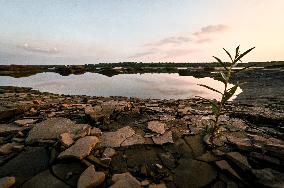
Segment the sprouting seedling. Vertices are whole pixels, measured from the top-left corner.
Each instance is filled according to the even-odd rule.
[[[221,64],[224,69],[225,70],[220,73],[221,77],[220,81],[224,84],[224,89],[222,92],[209,86],[202,84],[197,84],[199,85],[220,94],[221,96],[221,100],[219,101],[215,100],[217,99],[211,100],[210,99],[211,109],[214,116],[214,119],[212,119],[213,125],[208,125],[206,126],[206,130],[210,135],[211,133],[210,142],[212,143],[214,138],[218,135],[219,135],[219,119],[222,114],[223,114],[224,106],[230,99],[235,93],[240,84],[238,83],[235,85],[229,88],[229,83],[230,83],[235,73],[245,70],[252,66],[245,67],[235,72],[232,71],[234,67],[236,67],[239,62],[241,62],[241,59],[255,48],[255,47],[251,48],[248,50],[242,53],[240,53],[240,46],[238,46],[235,51],[235,56],[233,57],[224,47],[223,49],[229,57],[231,61],[229,63],[221,61],[222,60],[218,58],[214,56],[213,56],[217,61],[220,65]]]

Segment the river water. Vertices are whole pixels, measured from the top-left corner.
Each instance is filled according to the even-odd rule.
[[[109,77],[95,73],[87,73],[80,75],[76,75],[62,76],[56,73],[40,73],[32,76],[19,78],[14,78],[7,76],[0,76],[0,86],[7,86],[29,87],[41,91],[59,94],[84,95],[95,96],[121,96],[134,97],[158,99],[184,99],[199,96],[211,99],[214,98],[220,98],[219,94],[197,85],[198,84],[205,84],[218,90],[222,91],[223,85],[221,82],[208,77],[204,78],[196,78],[192,76],[179,76],[179,74],[158,73],[134,74],[122,74]],[[240,93],[242,89],[238,89],[236,94]]]

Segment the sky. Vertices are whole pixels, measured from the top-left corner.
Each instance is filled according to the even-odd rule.
[[[284,0],[278,0],[157,0],[31,0],[0,0],[0,64],[77,64],[130,61],[145,62],[213,62],[213,55],[221,58],[225,61],[228,59],[222,48],[232,52],[239,44],[242,51],[255,46],[257,48],[244,58],[244,62],[255,61],[271,61],[284,60],[284,10]]]

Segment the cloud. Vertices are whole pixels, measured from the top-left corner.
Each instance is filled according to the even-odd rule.
[[[180,44],[185,43],[190,41],[192,40],[188,37],[183,36],[179,36],[177,37],[170,37],[162,39],[159,41],[158,42],[145,44],[145,46],[159,46],[169,44]]]
[[[56,47],[50,48],[45,48],[32,46],[27,43],[22,44],[24,45],[18,45],[17,47],[26,51],[40,53],[51,54],[55,54],[59,53],[59,51]]]
[[[127,58],[139,58],[144,57],[149,55],[153,55],[155,53],[154,50],[153,51],[149,51],[138,53],[135,54]]]
[[[196,36],[211,34],[212,33],[221,33],[227,30],[228,28],[229,30],[229,26],[221,24],[217,24],[219,25],[209,25],[201,28],[200,31],[198,31],[192,34]]]
[[[201,44],[210,42],[214,41],[214,34],[220,34],[228,30],[230,27],[226,25],[222,24],[216,25],[209,25],[201,28],[197,31],[186,36],[186,35],[173,36],[162,39],[156,42],[146,44],[142,46],[144,50],[128,58],[134,58],[141,59],[150,57],[156,59],[169,59],[169,58],[173,59],[177,57],[184,56],[197,52],[200,52],[200,50],[196,49],[197,44]]]
[[[200,50],[192,49],[172,49],[174,50],[170,50],[165,52],[165,56],[162,58],[172,58],[186,55],[194,53],[199,51]]]

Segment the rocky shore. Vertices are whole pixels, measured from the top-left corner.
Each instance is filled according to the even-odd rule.
[[[221,117],[221,137],[215,140],[215,147],[211,147],[205,144],[204,140],[205,134],[204,127],[212,116],[208,102],[198,98],[183,100],[154,100],[120,97],[99,97],[59,95],[35,91],[28,88],[6,87],[0,87],[0,187],[22,187],[26,188],[37,187],[43,188],[48,187],[148,187],[152,188],[173,187],[273,187],[284,187],[284,110],[270,106],[265,106],[231,103],[226,106],[227,114]]]

